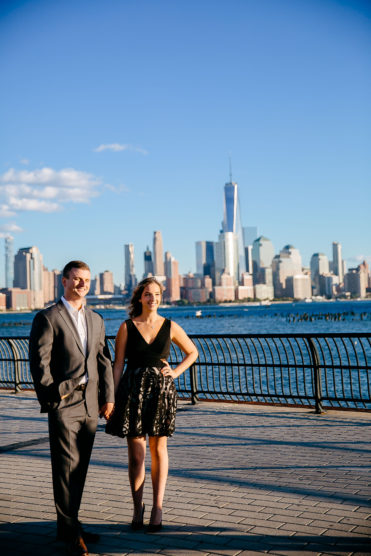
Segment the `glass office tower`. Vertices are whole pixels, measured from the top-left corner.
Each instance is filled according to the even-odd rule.
[[[238,193],[238,187],[237,183],[231,181],[226,183],[224,189],[224,216],[222,228],[223,233],[234,233],[237,246],[238,259],[235,263],[234,266],[236,270],[235,276],[238,280],[242,273],[246,272],[246,267],[244,243],[243,232],[241,221],[240,208]]]

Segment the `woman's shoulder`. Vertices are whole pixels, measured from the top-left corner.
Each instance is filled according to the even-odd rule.
[[[129,318],[124,321],[123,322],[121,326],[125,329],[124,330],[128,332],[135,326],[132,319],[130,318]]]
[[[131,319],[126,319],[128,320],[123,321],[120,326],[118,331],[118,335],[126,334],[130,328]]]
[[[171,334],[172,338],[176,337],[180,334],[181,335],[186,334],[184,330],[177,322],[173,320],[169,320],[169,327]]]
[[[164,317],[164,319],[161,325],[161,327],[162,327],[169,330],[171,329],[172,323],[173,322],[170,318]]]

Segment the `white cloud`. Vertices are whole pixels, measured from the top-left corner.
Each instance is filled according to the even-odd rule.
[[[20,163],[24,165],[28,165],[30,162],[28,159],[24,158],[23,157],[20,161]]]
[[[122,193],[126,193],[130,191],[130,190],[126,185],[122,184],[115,186],[111,184],[105,184],[105,187],[111,191],[112,191],[119,194]]]
[[[110,150],[116,152],[127,150],[128,150],[128,145],[124,145],[116,143],[112,143],[114,144],[102,144],[94,149],[92,150],[95,152],[101,152],[106,150]]]
[[[13,209],[20,212],[27,211],[33,211],[49,213],[58,211],[60,207],[58,203],[53,203],[41,200],[34,199],[18,198],[10,198],[10,204]]]
[[[125,151],[127,150],[137,152],[141,154],[146,155],[148,154],[148,151],[140,147],[136,147],[129,144],[125,144],[114,143],[110,144],[102,144],[92,150],[95,152],[102,152],[108,150],[115,152]]]
[[[0,184],[3,183],[7,185],[34,185],[38,186],[42,185],[49,186],[55,186],[59,188],[67,187],[76,187],[76,186],[87,189],[90,189],[94,186],[98,185],[102,182],[91,174],[73,169],[74,168],[69,168],[58,171],[48,167],[31,171],[23,170],[18,171],[11,168],[0,177]]]
[[[354,267],[359,265],[364,261],[371,265],[371,255],[358,254],[347,259],[346,260],[349,268],[354,266]]]
[[[12,168],[0,176],[0,216],[11,217],[17,212],[28,211],[44,212],[48,213],[58,211],[63,203],[87,203],[99,194],[99,188],[102,184],[101,180],[91,174],[70,168],[63,169],[58,171],[48,167],[34,170],[16,170]]]
[[[11,217],[15,215],[15,212],[10,210],[10,209],[9,205],[5,204],[0,204],[0,217],[3,218],[7,218]]]
[[[19,226],[14,223],[7,223],[9,224],[4,224],[0,226],[0,237],[5,237],[11,235],[11,233],[15,233],[20,232],[23,230]]]

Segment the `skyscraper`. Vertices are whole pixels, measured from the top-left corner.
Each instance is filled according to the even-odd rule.
[[[261,236],[254,241],[252,250],[253,266],[254,284],[265,283],[264,276],[264,269],[270,269],[274,255],[274,248],[272,243],[267,237]]]
[[[255,240],[258,236],[258,231],[257,227],[253,227],[249,226],[251,227],[243,227],[243,232],[244,244],[246,248],[248,245],[252,245]]]
[[[328,259],[326,255],[322,253],[314,253],[312,256],[310,261],[311,279],[313,291],[314,294],[317,295],[321,294],[320,281],[320,276],[327,274],[329,274],[329,263]]]
[[[238,268],[239,270],[238,257],[238,245],[236,239],[236,235],[232,232],[221,232],[219,235],[219,240],[216,247],[217,247],[215,255],[215,262],[217,281],[216,279],[217,285],[220,285],[220,279],[223,274],[228,274],[233,280],[235,284],[238,280],[239,275]]]
[[[176,261],[174,257],[172,257],[170,252],[165,252],[165,266],[166,284],[166,288],[164,292],[164,297],[167,301],[172,302],[180,300],[180,282],[178,266],[178,261]]]
[[[197,241],[195,245],[196,249],[196,273],[200,275],[203,275],[203,266],[206,260],[206,241]]]
[[[258,230],[256,226],[252,227],[243,227],[243,235],[245,254],[245,260],[246,272],[251,273],[252,275],[253,271],[252,247],[254,241],[258,236]]]
[[[344,280],[343,268],[342,253],[342,248],[341,244],[337,242],[333,242],[332,244],[333,252],[333,271],[339,278],[339,283],[342,284]]]
[[[363,261],[357,268],[350,268],[348,272],[345,274],[344,281],[345,291],[350,293],[351,295],[363,298],[366,296],[366,288],[368,287],[369,273],[369,267],[367,262]]]
[[[38,248],[34,246],[27,248],[20,248],[14,259],[14,286],[23,289],[31,291],[31,305],[35,308],[41,308],[44,306],[43,293],[43,258]]]
[[[114,292],[114,283],[113,274],[110,270],[105,270],[104,272],[99,274],[100,289],[100,293],[103,294],[113,294]]]
[[[293,281],[286,282],[289,277],[300,276],[302,275],[302,259],[299,250],[290,245],[286,245],[273,259],[272,265],[274,289],[275,297],[280,297],[287,296],[292,297]]]
[[[124,244],[125,262],[125,288],[130,296],[135,287],[137,282],[135,274],[134,255],[134,246],[131,242],[130,244]]]
[[[249,245],[245,246],[245,256],[246,268],[246,272],[252,274],[253,272],[253,268],[252,249],[252,245]]]
[[[210,241],[196,241],[196,273],[200,275],[206,275],[213,276],[214,272],[215,259],[214,256],[214,242]]]
[[[153,242],[153,254],[154,276],[165,276],[164,267],[164,262],[163,247],[162,236],[161,231],[154,231]]]
[[[237,279],[246,271],[246,267],[243,232],[242,228],[238,192],[238,184],[232,181],[232,176],[230,176],[230,181],[224,185],[224,215],[222,227],[223,234],[230,233],[235,234],[235,241],[237,245],[237,263],[232,265],[237,269],[237,273],[232,275]]]
[[[43,267],[43,296],[44,304],[48,304],[54,301],[55,299],[54,280],[54,276],[53,272],[51,272],[45,267]]]
[[[43,291],[44,305],[53,302],[59,298],[63,295],[63,288],[61,280],[61,271],[55,269],[50,271],[45,267],[43,267]]]
[[[147,246],[147,248],[145,252],[144,253],[144,277],[155,274],[154,273],[153,262],[152,257],[152,253],[149,248],[149,246]]]
[[[5,237],[5,288],[13,288],[14,268],[14,261],[13,242],[13,238],[10,234]]]

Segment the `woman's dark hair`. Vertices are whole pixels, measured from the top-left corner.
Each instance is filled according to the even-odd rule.
[[[140,299],[144,290],[147,286],[151,284],[155,284],[159,286],[161,294],[162,295],[164,289],[161,283],[154,277],[149,277],[142,280],[136,287],[133,292],[128,309],[129,316],[132,318],[140,315],[142,311],[142,307]]]

